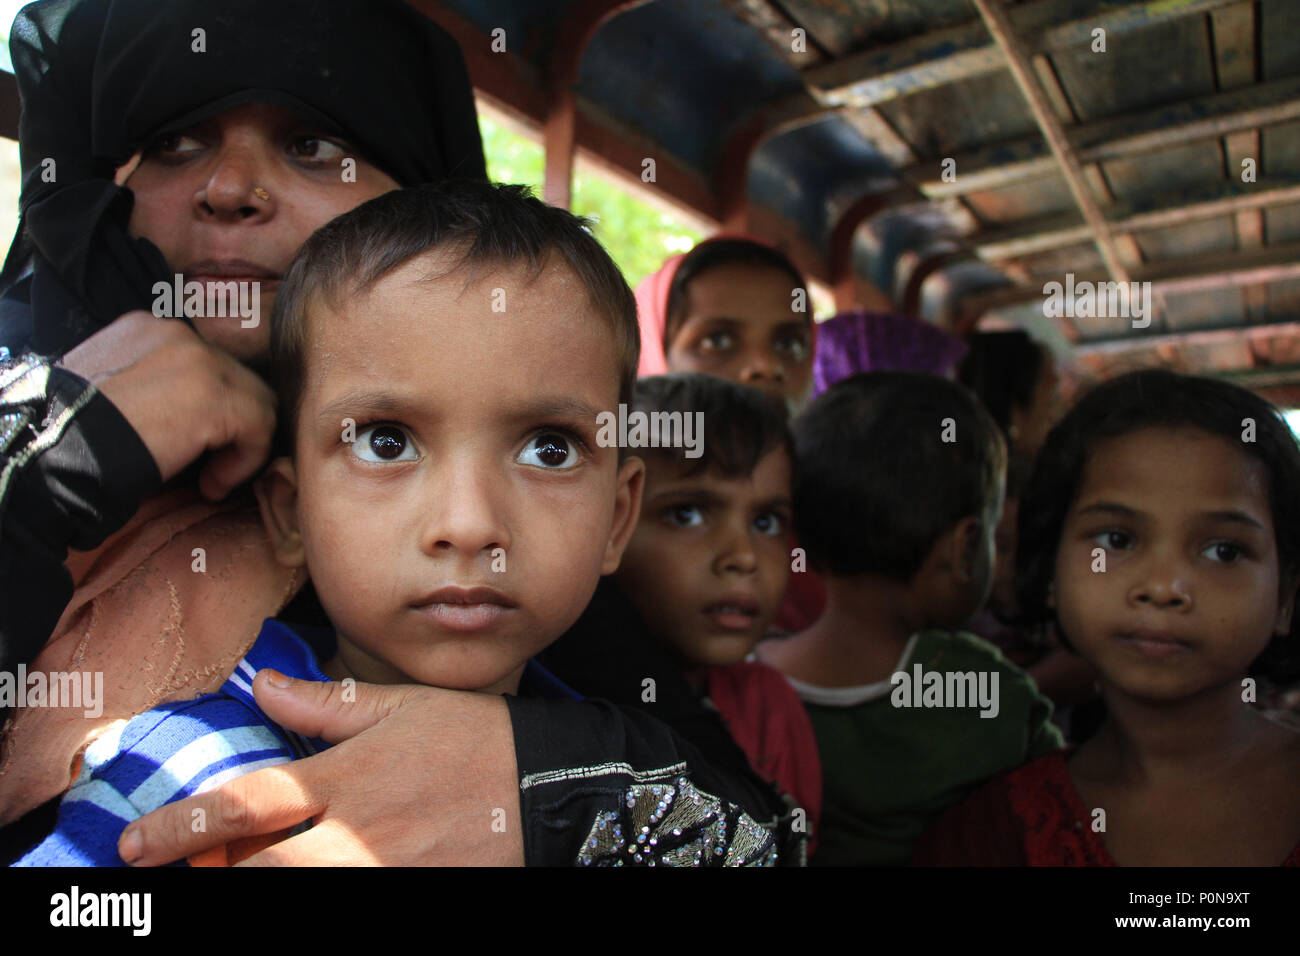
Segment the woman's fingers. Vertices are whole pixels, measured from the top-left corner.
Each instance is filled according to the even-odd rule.
[[[119,167],[115,170],[114,181],[117,186],[125,186],[132,175],[141,162],[143,155],[143,150],[137,150],[126,163]]]
[[[355,681],[327,682],[295,680],[269,670],[262,670],[254,677],[253,688],[256,700],[270,718],[279,724],[306,737],[319,738],[335,743],[351,738],[373,727],[393,712],[421,695],[427,689],[410,685],[379,686]]]
[[[377,687],[361,684],[294,682],[287,688],[272,687],[273,673],[262,670],[254,682],[255,696],[270,717],[293,731],[342,741],[323,753],[235,779],[208,793],[167,806],[132,823],[118,845],[125,859],[138,865],[158,865],[247,837],[291,827],[309,818],[315,821],[312,831],[266,849],[249,860],[255,864],[331,865],[369,863],[388,865],[465,864],[516,865],[524,862],[518,774],[509,709],[501,696],[419,687]]]
[[[226,844],[238,838],[273,832],[295,826],[321,812],[325,805],[305,782],[301,763],[286,763],[237,778],[213,790],[165,806],[130,824],[119,839],[119,853],[125,862],[140,866],[161,865]]]
[[[62,366],[93,383],[120,411],[151,453],[165,482],[210,450],[216,454],[206,465],[199,481],[202,493],[217,500],[254,475],[269,455],[277,418],[274,392],[254,373],[231,356],[205,342],[186,324],[140,311],[128,313],[96,333],[62,358]]]
[[[213,432],[206,447],[217,450],[204,467],[199,479],[200,491],[211,500],[220,500],[241,484],[253,477],[269,458],[276,425],[276,398],[271,389],[254,373],[230,359],[230,363],[224,370],[228,378],[221,383],[220,397],[223,407],[210,410],[216,417],[211,424]]]

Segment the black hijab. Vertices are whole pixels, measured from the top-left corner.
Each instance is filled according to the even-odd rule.
[[[151,307],[153,283],[172,277],[160,251],[149,241],[127,236],[133,194],[112,182],[115,169],[158,136],[248,102],[284,107],[344,137],[403,186],[455,178],[487,178],[472,91],[460,50],[445,32],[398,0],[108,0],[42,0],[21,10],[11,32],[11,52],[22,101],[20,141],[23,176],[19,231],[4,267],[3,282],[13,284],[31,260],[32,349],[58,356],[124,312]]]

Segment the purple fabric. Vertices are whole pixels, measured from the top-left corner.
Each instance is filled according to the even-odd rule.
[[[859,372],[889,370],[929,373],[950,378],[968,348],[961,340],[926,321],[889,313],[854,311],[839,314],[819,325],[814,362],[814,395],[820,394],[836,382]]]

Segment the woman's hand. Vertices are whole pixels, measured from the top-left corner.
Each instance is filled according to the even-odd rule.
[[[263,669],[252,685],[258,703],[272,720],[302,735],[341,742],[321,754],[239,777],[210,792],[170,804],[130,824],[118,844],[124,860],[135,865],[160,865],[244,838],[290,828],[310,818],[314,827],[250,857],[243,865],[523,865],[519,786],[512,729],[506,703],[501,696],[417,686],[392,686],[296,681]]]
[[[226,353],[204,342],[189,326],[177,320],[157,318],[147,312],[137,311],[123,315],[69,352],[58,364],[94,384],[118,409],[148,448],[165,482],[210,450],[216,452],[201,470],[199,489],[209,500],[219,500],[254,475],[268,458],[276,422],[276,399],[270,388],[255,374]]]

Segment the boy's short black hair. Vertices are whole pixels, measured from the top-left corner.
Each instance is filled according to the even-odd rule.
[[[1057,550],[1065,519],[1077,491],[1089,455],[1098,441],[1119,437],[1147,428],[1193,428],[1225,439],[1265,466],[1269,484],[1269,496],[1283,587],[1294,586],[1300,563],[1300,446],[1275,406],[1244,388],[1222,381],[1178,374],[1163,369],[1131,372],[1090,390],[1059,422],[1046,439],[1020,503],[1016,571],[1017,598],[1024,624],[1052,621],[1055,613],[1048,606],[1048,593],[1055,576]],[[1293,615],[1290,635],[1274,639],[1255,668],[1295,673],[1298,615]],[[1255,441],[1242,441],[1246,418],[1255,422]]]
[[[551,254],[558,254],[579,278],[594,309],[605,318],[613,330],[620,378],[620,402],[630,402],[639,356],[640,339],[634,295],[616,265],[578,216],[535,199],[528,187],[469,180],[449,180],[392,191],[357,206],[321,227],[305,242],[285,276],[271,314],[271,354],[273,377],[279,393],[284,430],[291,449],[305,371],[309,308],[361,292],[418,256],[443,247],[459,252],[459,265],[525,265],[537,275]]]
[[[795,527],[812,566],[834,575],[878,574],[905,581],[912,579],[941,535],[960,519],[973,515],[983,516],[1002,488],[1007,456],[1006,445],[994,421],[967,388],[938,376],[897,371],[859,373],[837,383],[813,402],[795,425],[796,451],[800,465],[794,492]]]
[[[792,281],[791,289],[806,289],[806,281],[787,256],[778,250],[760,243],[740,238],[721,238],[702,242],[683,257],[673,276],[666,305],[665,334],[665,349],[670,344],[685,317],[688,288],[692,281],[711,270],[728,265],[741,265],[774,270],[785,273]]]
[[[631,452],[649,461],[657,457],[686,464],[685,474],[692,475],[711,470],[728,479],[749,476],[764,456],[776,449],[784,449],[794,468],[795,464],[794,446],[786,405],[779,397],[717,377],[698,373],[673,373],[640,378],[636,382],[631,409],[651,415],[656,413],[689,415],[698,412],[703,414],[703,440],[700,458],[685,458],[681,449],[635,449]]]

